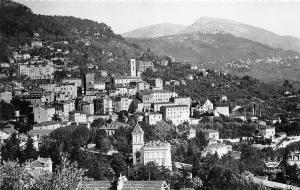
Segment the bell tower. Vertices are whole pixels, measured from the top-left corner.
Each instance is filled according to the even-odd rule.
[[[144,145],[144,132],[138,123],[137,123],[132,133],[132,142],[133,164],[139,163],[139,162],[143,163],[143,159],[142,148]]]
[[[130,62],[130,76],[132,77],[136,77],[137,76],[136,65],[136,60],[135,59],[131,59]]]

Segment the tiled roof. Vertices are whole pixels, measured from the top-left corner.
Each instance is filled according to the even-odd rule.
[[[212,129],[208,129],[203,132],[208,133],[215,133],[219,131]]]
[[[132,134],[139,134],[144,133],[144,132],[138,123],[137,123],[133,131],[132,130]]]
[[[125,190],[161,190],[162,188],[167,189],[169,189],[167,185],[164,181],[125,181],[123,187],[120,189]],[[108,181],[89,181],[91,182],[87,182],[84,184],[79,184],[77,189],[80,190],[108,190],[113,189],[112,184],[112,182]]]
[[[163,186],[166,185],[164,181],[126,181],[123,186],[122,190],[158,190],[162,189]]]
[[[90,181],[83,184],[80,184],[78,188],[78,190],[110,190],[112,186],[110,181]]]
[[[2,129],[2,131],[8,134],[11,134],[19,132],[18,131],[11,127],[12,128],[6,128]]]
[[[149,141],[151,142],[146,143],[143,148],[145,149],[143,150],[150,148],[150,149],[155,148],[166,148],[170,147],[170,144],[166,142],[156,141]]]
[[[34,127],[41,126],[46,126],[59,124],[59,122],[49,121],[44,121],[46,122],[42,122],[34,125]]]
[[[44,158],[41,158],[37,160],[32,162],[31,164],[30,162],[30,167],[34,168],[39,167],[44,167],[42,168],[46,167],[49,167],[49,161],[50,163],[51,161],[51,159],[49,157],[48,159]],[[49,160],[50,159],[50,161]]]

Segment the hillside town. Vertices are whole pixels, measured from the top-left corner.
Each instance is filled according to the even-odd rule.
[[[191,81],[198,79],[213,78],[227,75],[225,71],[209,70],[191,64],[189,71],[197,74],[189,74],[180,79],[163,80],[159,77],[148,77],[146,73],[156,72],[159,66],[168,67],[176,60],[160,60],[159,62],[141,61],[134,58],[128,60],[128,72],[123,75],[116,73],[110,73],[92,64],[84,74],[78,75],[79,68],[71,64],[70,52],[66,49],[68,41],[50,43],[41,41],[37,32],[30,45],[20,46],[12,50],[9,63],[1,63],[1,76],[3,80],[13,75],[15,80],[1,82],[1,126],[0,135],[2,160],[8,160],[13,158],[12,151],[16,151],[13,146],[17,146],[18,151],[31,153],[20,158],[27,162],[26,169],[35,177],[40,176],[42,171],[53,172],[53,167],[58,161],[53,158],[53,153],[45,153],[50,139],[61,141],[61,147],[66,142],[64,138],[64,129],[74,131],[69,135],[82,139],[71,139],[75,143],[68,154],[63,150],[58,150],[62,158],[73,159],[80,159],[77,150],[91,154],[100,154],[111,157],[113,162],[129,166],[125,170],[112,168],[106,178],[114,177],[118,178],[118,189],[127,189],[131,186],[157,186],[157,189],[172,189],[176,186],[180,188],[196,187],[199,177],[193,177],[195,157],[197,153],[203,158],[214,156],[221,158],[229,156],[234,160],[240,160],[244,153],[240,146],[248,146],[254,149],[274,151],[288,147],[291,143],[300,142],[299,131],[295,133],[277,129],[283,122],[292,123],[299,122],[298,118],[284,117],[279,113],[268,118],[264,117],[267,105],[265,101],[256,97],[250,97],[240,102],[228,98],[227,94],[217,93],[204,97],[183,95],[176,92],[175,88],[183,88]],[[291,185],[271,181],[283,170],[279,166],[283,159],[270,156],[261,160],[263,177],[248,173],[243,173],[244,178],[251,178],[254,182],[269,188],[297,188]],[[161,181],[128,181],[125,175],[132,175],[129,167],[135,167],[141,165],[152,168],[151,164],[162,167],[173,175],[177,175],[189,182],[176,184],[168,179]],[[286,161],[288,166],[300,167],[299,150],[289,152]],[[78,183],[78,189],[90,189],[106,185],[110,186],[108,181],[96,181],[85,184]],[[285,91],[285,98],[298,98],[297,94],[292,91]],[[299,102],[293,115],[299,115]],[[184,142],[188,144],[186,154],[182,146]],[[230,84],[222,84],[222,88],[232,88]],[[58,72],[64,72],[63,77],[58,77]],[[213,89],[220,85],[212,83]],[[13,140],[19,144],[11,144]]]
[[[298,81],[280,80],[270,83],[259,80],[260,76],[275,78],[272,74],[285,75],[276,69],[290,70],[298,67],[298,53],[285,51],[235,37],[225,34],[202,34],[195,32],[189,38],[184,35],[163,37],[169,40],[179,39],[184,40],[203,38],[205,46],[212,45],[217,49],[216,42],[236,40],[241,47],[269,52],[266,56],[252,52],[247,56],[233,56],[229,59],[212,62],[204,59],[202,55],[197,58],[197,63],[189,63],[194,57],[176,56],[166,53],[159,55],[146,46],[142,47],[115,33],[106,24],[73,17],[37,15],[24,5],[8,0],[0,4],[0,190],[109,190],[192,190],[233,190],[300,189],[300,90],[295,85]],[[259,72],[262,67],[270,69],[270,76]],[[149,41],[157,43],[162,39],[154,38]],[[211,58],[224,56],[214,54]]]

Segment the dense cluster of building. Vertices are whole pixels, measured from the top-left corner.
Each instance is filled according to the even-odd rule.
[[[165,85],[186,85],[185,79],[164,81],[160,78],[142,78],[142,73],[149,69],[156,70],[152,61],[141,61],[133,59],[129,61],[129,74],[119,75],[98,69],[90,70],[80,77],[69,74],[58,81],[53,80],[55,71],[62,71],[68,61],[68,50],[56,49],[50,45],[46,45],[39,41],[37,35],[36,40],[32,42],[31,47],[23,47],[23,50],[13,52],[11,61],[17,68],[15,76],[23,79],[30,78],[30,83],[13,81],[0,85],[0,100],[9,103],[15,98],[23,102],[28,102],[32,111],[34,124],[29,133],[33,138],[37,149],[39,141],[45,136],[49,135],[54,130],[71,125],[82,125],[88,127],[97,119],[112,120],[110,122],[98,127],[106,131],[108,136],[114,135],[115,131],[121,127],[127,127],[128,117],[135,115],[138,121],[143,121],[150,125],[158,125],[162,123],[177,126],[184,124],[197,125],[204,116],[213,117],[226,116],[235,119],[256,121],[258,116],[262,115],[264,101],[257,98],[252,98],[242,106],[236,105],[230,109],[228,100],[226,95],[220,94],[210,97],[201,98],[193,101],[191,97],[179,96],[175,91],[167,90]],[[132,152],[133,164],[144,164],[153,161],[160,165],[172,170],[171,149],[171,144],[164,141],[156,141],[144,142],[144,130],[137,123],[132,132]],[[208,154],[216,154],[220,157],[231,153],[235,158],[239,158],[239,152],[233,151],[232,146],[225,143],[219,136],[219,131],[210,129],[202,129],[208,144],[201,153],[202,157]],[[253,144],[259,148],[282,146],[282,141],[287,134],[275,134],[275,127],[260,122],[257,128],[258,134],[254,137],[240,137],[246,141],[255,138],[269,139],[271,143],[267,145]],[[39,173],[43,170],[52,172],[52,161],[48,159],[41,158],[27,165],[27,169],[34,173]],[[24,49],[38,49],[45,46],[54,55],[60,55],[49,59],[24,53]],[[0,132],[0,139],[1,143],[12,134],[17,132],[12,126],[6,125]],[[290,164],[300,166],[300,152],[292,152],[286,161]],[[190,69],[199,72],[203,78],[209,74],[205,69],[193,65]],[[197,131],[193,128],[189,128],[187,139],[196,138]],[[194,75],[189,75],[184,78],[190,81],[194,79]],[[117,121],[123,111],[124,122]],[[26,137],[19,133],[18,137],[26,141]],[[168,62],[162,61],[160,65],[167,66]],[[17,109],[14,116],[21,117]],[[6,64],[1,64],[1,68],[8,68]],[[75,66],[66,70],[79,69]],[[250,108],[252,113],[245,112]],[[218,71],[220,75],[225,73]],[[0,77],[6,77],[2,73]],[[159,185],[165,187],[164,183]],[[230,141],[235,139],[226,139]],[[69,42],[61,42],[66,44]]]

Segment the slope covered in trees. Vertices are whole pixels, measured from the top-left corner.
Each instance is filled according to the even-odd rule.
[[[126,42],[121,36],[114,33],[111,28],[104,23],[99,23],[94,21],[67,16],[47,16],[34,14],[31,9],[21,4],[7,0],[7,1],[1,1],[0,12],[0,61],[7,61],[9,56],[9,46],[16,47],[20,45],[28,44],[33,39],[34,33],[38,33],[43,41],[60,41],[64,40],[69,41],[70,45],[74,47],[79,42],[87,42],[91,45],[86,46],[82,46],[79,52],[88,51],[87,57],[94,56],[96,59],[101,56],[103,57],[107,54],[114,58],[121,58],[128,59],[129,57],[133,57],[140,53],[139,47]],[[120,59],[117,60],[121,63]],[[96,54],[92,52],[98,52]]]

